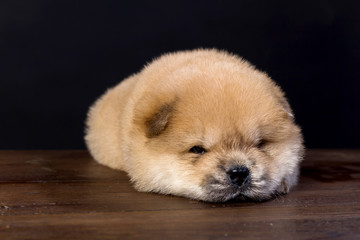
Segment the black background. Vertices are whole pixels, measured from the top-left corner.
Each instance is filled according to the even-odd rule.
[[[1,0],[0,8],[0,149],[65,149],[84,148],[83,137],[85,116],[89,105],[107,89],[129,75],[140,70],[145,63],[165,52],[203,47],[224,49],[242,56],[270,75],[286,92],[295,113],[298,124],[302,126],[307,148],[359,148],[360,118],[359,74],[360,62],[360,6],[359,1],[258,1],[251,0],[217,1],[71,1],[44,0],[40,1]]]

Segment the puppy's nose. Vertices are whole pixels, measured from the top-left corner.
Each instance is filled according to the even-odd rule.
[[[236,185],[241,186],[249,182],[249,170],[247,167],[243,166],[239,167],[233,167],[228,171],[227,172],[228,177],[231,182],[232,183]]]

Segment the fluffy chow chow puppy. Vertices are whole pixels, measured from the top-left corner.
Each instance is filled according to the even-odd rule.
[[[112,168],[126,171],[137,190],[170,194],[206,201],[217,202],[239,199],[266,200],[277,194],[287,193],[297,180],[303,149],[301,131],[295,123],[292,111],[282,91],[266,74],[259,71],[241,58],[222,51],[200,50],[178,52],[164,55],[155,60],[140,72],[129,77],[100,97],[90,109],[87,121],[86,141],[88,148],[96,161]]]

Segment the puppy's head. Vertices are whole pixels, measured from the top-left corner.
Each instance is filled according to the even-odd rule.
[[[277,194],[287,193],[296,182],[298,173],[298,166],[303,151],[301,131],[295,124],[292,112],[281,90],[269,79],[264,75],[258,72],[248,80],[237,81],[235,74],[225,75],[217,75],[191,74],[187,73],[182,77],[188,79],[179,86],[162,89],[159,85],[155,91],[139,101],[135,114],[134,122],[143,138],[142,150],[135,157],[136,161],[129,173],[138,190],[159,192],[167,194],[179,195],[196,199],[215,202],[240,199],[266,200]]]

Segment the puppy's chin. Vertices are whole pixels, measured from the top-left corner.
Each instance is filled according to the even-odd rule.
[[[268,200],[277,195],[282,193],[276,191],[273,189],[277,189],[277,186],[272,186],[271,182],[266,182],[266,180],[262,180],[260,184],[253,180],[250,175],[247,181],[241,184],[235,184],[230,181],[225,177],[223,181],[219,181],[213,177],[208,177],[207,182],[204,187],[205,196],[203,200],[211,202],[216,202],[239,201],[264,201]]]
[[[246,196],[246,193],[250,191],[250,186],[238,186],[230,183],[224,182],[225,183],[218,182],[213,180],[214,182],[208,184],[205,188],[206,195],[205,199],[201,199],[203,200],[211,202],[225,202],[230,200],[234,200],[241,201],[249,200],[250,198]]]
[[[246,186],[237,186],[232,184],[224,183],[222,184],[210,184],[206,189],[206,197],[201,200],[212,202],[216,202],[239,201],[254,201],[258,202],[265,201],[269,200],[276,196],[281,195],[287,192],[275,191],[270,191],[265,187],[258,187],[254,184]]]

